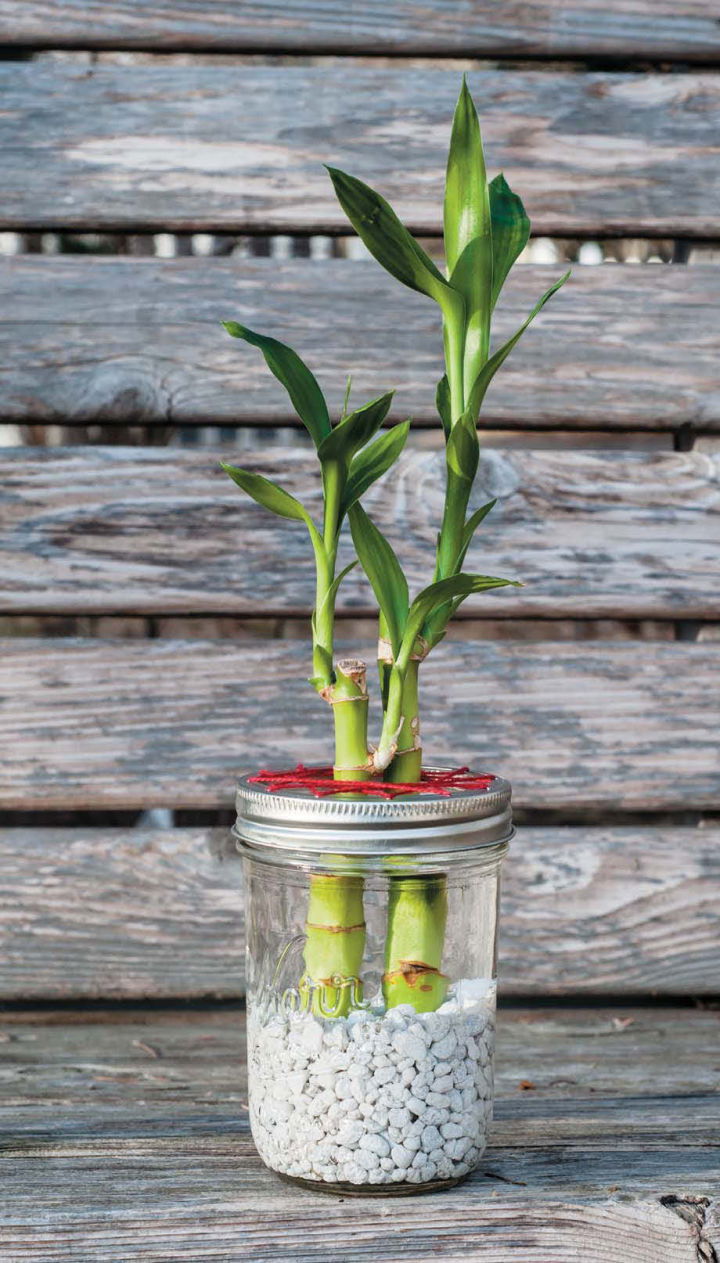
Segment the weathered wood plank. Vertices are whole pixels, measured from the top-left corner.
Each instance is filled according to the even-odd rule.
[[[331,758],[328,717],[307,684],[307,646],[285,641],[244,643],[160,641],[145,643],[21,641],[0,640],[0,742],[5,754],[0,775],[0,806],[6,809],[56,808],[229,807],[236,774],[248,766],[287,766],[296,760],[326,762]],[[430,759],[500,769],[514,781],[517,804],[523,807],[614,810],[717,809],[720,799],[717,697],[718,645],[612,642],[520,644],[459,643],[437,647],[424,675],[425,749]],[[280,725],[274,710],[282,700]]]
[[[335,1263],[338,1258],[376,1263],[431,1259],[515,1263],[519,1244],[524,1263],[575,1263],[585,1257],[595,1263],[698,1263],[697,1240],[709,1247],[712,1240],[695,1226],[712,1205],[709,1198],[687,1195],[667,1206],[648,1193],[625,1203],[600,1196],[590,1205],[551,1194],[546,1201],[510,1197],[501,1176],[450,1193],[411,1200],[412,1216],[397,1214],[395,1199],[328,1198],[319,1209],[316,1195],[285,1186],[267,1171],[251,1182],[240,1144],[221,1146],[198,1130],[178,1156],[157,1157],[155,1144],[139,1157],[114,1150],[112,1164],[99,1156],[48,1159],[46,1145],[27,1146],[21,1154],[32,1158],[0,1235],[14,1263],[55,1263],[81,1253],[95,1263],[116,1263],[119,1249],[124,1263],[171,1263],[182,1253],[223,1263],[273,1263],[290,1256],[294,1263]],[[670,1179],[699,1182],[691,1159],[670,1164]],[[27,1190],[31,1173],[43,1182],[32,1198]],[[612,1181],[612,1161],[606,1162],[606,1180]],[[11,1158],[14,1176],[19,1159]],[[663,1182],[656,1167],[655,1182]]]
[[[21,422],[187,424],[284,424],[294,420],[284,393],[268,373],[260,356],[227,337],[218,325],[222,318],[237,317],[290,343],[313,365],[337,413],[349,371],[358,397],[396,385],[398,415],[412,415],[416,423],[437,425],[434,400],[442,350],[435,304],[392,281],[374,261],[180,259],[168,260],[26,256],[0,260],[3,289],[13,298],[0,310],[0,352],[4,420]],[[509,428],[675,429],[687,425],[703,430],[720,429],[720,379],[717,325],[717,268],[693,267],[580,267],[505,364],[483,404],[484,424]],[[514,270],[497,310],[497,343],[512,333],[560,269],[521,266]]]
[[[314,565],[304,526],[268,514],[239,492],[218,465],[222,454],[112,448],[6,451],[0,460],[0,612],[153,613],[309,614],[314,598]],[[469,568],[523,579],[524,589],[489,593],[464,607],[466,613],[520,617],[720,618],[720,584],[710,581],[720,529],[720,454],[485,450],[475,495],[478,505],[499,499],[470,552]],[[408,449],[395,472],[368,493],[366,506],[398,550],[414,591],[431,577],[444,492],[444,452]],[[322,513],[316,456],[301,448],[274,449],[238,455],[238,463],[281,482],[315,514]],[[376,608],[370,587],[359,569],[349,576],[340,593],[340,610],[358,615]],[[347,536],[342,560],[353,556]]]
[[[237,997],[244,993],[241,865],[227,844],[217,856],[222,830],[210,839],[204,830],[35,829],[0,830],[0,862],[6,893],[0,892],[0,992],[3,999],[123,999]],[[579,828],[521,828],[505,868],[501,925],[500,974],[502,995],[551,994],[717,994],[720,959],[715,913],[720,892],[720,833],[719,829]]]
[[[111,1009],[22,1010],[0,1014],[0,1071],[3,1083],[3,1109],[9,1111],[99,1103],[104,1107],[132,1108],[141,1103],[194,1107],[207,1103],[209,1091],[216,1105],[243,1104],[247,1102],[247,1077],[244,1057],[245,1015],[239,1005],[212,1009],[172,1008],[156,1013],[125,1006]],[[717,1045],[720,1034],[719,1010],[652,1006],[614,1006],[610,998],[603,1007],[532,1008],[504,1003],[499,1008],[496,1062],[496,1092],[499,1099],[519,1103],[558,1100],[589,1101],[596,1096],[633,1098],[712,1094],[717,1088]],[[534,1083],[522,1097],[521,1081]]]
[[[392,0],[388,4],[371,3],[360,6],[290,0],[281,7],[267,0],[252,0],[239,6],[231,0],[213,0],[212,4],[189,0],[179,3],[148,6],[144,0],[62,0],[0,0],[0,42],[10,46],[165,49],[276,51],[300,52],[453,55],[457,56],[642,57],[690,61],[713,61],[720,52],[720,35],[706,0],[683,0],[679,3],[626,0],[574,0],[559,7],[550,0],[511,0],[499,6],[491,0],[474,0],[472,6],[447,6],[436,0]]]
[[[252,1146],[247,1123],[241,1025],[237,1015],[186,1015],[97,1026],[6,1024],[2,1055],[10,1100],[2,1115],[7,1139],[0,1164],[13,1177],[0,1240],[12,1260],[48,1263],[78,1255],[100,1260],[170,1260],[185,1252],[196,1258],[269,1261],[282,1257],[326,1263],[340,1255],[360,1260],[414,1260],[432,1257],[510,1263],[520,1247],[528,1263],[570,1263],[584,1256],[598,1263],[692,1263],[712,1257],[717,1179],[718,1094],[704,1091],[716,1041],[718,1014],[642,1010],[570,1014],[500,1013],[498,1100],[490,1147],[481,1170],[457,1190],[411,1201],[412,1215],[398,1215],[396,1201],[326,1197],[321,1206],[308,1194],[282,1184],[261,1166]],[[538,1075],[535,1091],[518,1091],[530,1068]]]
[[[415,230],[440,230],[446,146],[459,75],[455,68],[373,67],[355,61],[312,65],[204,64],[83,65],[43,59],[0,65],[0,140],[4,153],[2,225],[6,227],[222,228],[244,231],[338,230],[347,228],[322,164],[330,161],[376,184]],[[483,116],[490,169],[503,169],[526,200],[536,232],[567,234],[603,233],[714,236],[717,231],[715,208],[720,192],[720,160],[715,123],[720,102],[720,82],[710,73],[667,75],[493,71],[471,72],[469,81]]]

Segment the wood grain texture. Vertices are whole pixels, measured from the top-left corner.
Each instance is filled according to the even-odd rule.
[[[695,1263],[712,1258],[719,1169],[716,1143],[720,1098],[706,1087],[717,1036],[718,1015],[671,1010],[532,1014],[524,1011],[500,1014],[496,1119],[483,1167],[458,1189],[402,1204],[387,1199],[317,1198],[281,1183],[260,1165],[248,1133],[240,1015],[173,1015],[97,1025],[6,1023],[1,1047],[7,1104],[1,1116],[7,1138],[0,1166],[12,1179],[0,1240],[12,1263],[48,1263],[79,1256],[109,1263],[117,1259],[170,1262],[182,1254],[204,1259],[268,1261],[287,1256],[308,1263],[329,1263],[340,1256],[359,1261],[442,1259],[508,1263],[521,1255],[529,1263],[575,1263],[579,1257],[598,1263]],[[518,1091],[529,1070],[538,1075],[535,1091]]]
[[[292,344],[314,368],[338,416],[347,374],[352,372],[356,397],[372,397],[389,386],[398,387],[396,416],[412,415],[416,424],[436,426],[435,387],[441,372],[441,333],[435,304],[395,283],[374,261],[85,258],[27,256],[0,260],[2,286],[11,299],[0,309],[0,354],[4,420],[80,424],[284,424],[295,421],[286,397],[256,352],[226,336],[218,322],[230,316]],[[483,423],[508,429],[720,429],[720,360],[716,267],[577,267],[570,282],[548,306],[497,375],[483,407]],[[498,344],[512,333],[562,268],[521,266],[514,270],[498,307],[494,337]]]
[[[217,1105],[247,1103],[247,1076],[244,1056],[245,1014],[240,1005],[198,1009],[176,1006],[155,1013],[128,1005],[121,1008],[30,1008],[0,1013],[0,1063],[5,1111],[99,1103],[104,1107],[131,1107],[141,1104],[197,1108],[211,1096]],[[711,1095],[717,1091],[717,1045],[720,1034],[720,1013],[715,1009],[617,1005],[610,998],[601,1006],[532,1007],[502,1002],[497,1016],[496,1089],[498,1100],[524,1105],[540,1101],[591,1101],[594,1096],[631,1098]],[[531,1090],[520,1089],[522,1079],[533,1081]]]
[[[273,516],[242,494],[218,466],[222,454],[112,448],[10,449],[0,458],[0,612],[144,613],[309,614],[314,600],[314,564],[305,526]],[[465,613],[519,617],[720,618],[720,576],[715,579],[715,542],[720,536],[720,454],[521,451],[485,450],[473,499],[480,506],[495,497],[499,502],[475,540],[466,569],[523,579],[523,589],[486,594],[464,607]],[[444,452],[407,450],[395,471],[368,493],[365,506],[399,552],[413,592],[422,589],[433,573],[436,535],[442,516],[445,473]],[[237,462],[281,483],[321,519],[320,480],[315,454],[298,448],[231,455]],[[373,613],[377,604],[360,570],[350,575],[340,591],[339,608],[346,614]],[[347,530],[341,561],[354,556]]]
[[[4,876],[0,897],[0,994],[3,999],[33,1000],[240,997],[244,994],[243,901],[240,859],[232,853],[229,833],[209,836],[206,830],[35,829],[0,830],[0,867]],[[716,913],[720,890],[720,829],[700,828],[521,828],[504,869],[500,954],[501,994],[715,995],[720,968]]]
[[[499,6],[491,0],[474,0],[473,5],[446,5],[437,0],[394,0],[390,3],[346,4],[324,0],[289,0],[281,6],[273,0],[255,0],[239,5],[233,0],[184,0],[149,6],[142,0],[63,0],[0,0],[0,43],[59,47],[277,51],[300,52],[453,55],[464,57],[495,56],[653,57],[703,61],[714,60],[720,52],[720,34],[705,0],[684,0],[680,3],[627,0],[573,0],[559,4],[550,0],[512,0]]]
[[[0,65],[0,142],[4,151],[2,227],[79,227],[302,231],[347,229],[322,163],[330,162],[368,180],[390,198],[412,229],[439,232],[447,141],[459,77],[456,68],[372,67],[353,61],[313,65],[275,65],[80,64],[41,59]],[[483,118],[490,170],[502,169],[526,202],[536,233],[714,236],[717,231],[715,208],[720,192],[720,152],[716,130],[720,84],[711,73],[660,75],[551,73],[490,70],[470,73],[469,80]]]
[[[191,807],[230,807],[236,775],[245,768],[331,761],[329,724],[323,705],[304,682],[308,668],[306,647],[293,642],[218,642],[156,641],[148,643],[21,641],[0,640],[0,743],[5,753],[0,778],[0,806],[5,809]],[[720,801],[720,755],[717,744],[717,644],[598,642],[571,644],[457,643],[436,648],[423,676],[424,745],[430,760],[500,770],[513,781],[517,805],[571,810],[673,810],[716,810]]]

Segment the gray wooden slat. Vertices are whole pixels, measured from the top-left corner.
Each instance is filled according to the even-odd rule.
[[[411,414],[417,424],[437,425],[434,401],[442,354],[436,305],[396,283],[373,261],[280,261],[265,259],[142,259],[27,256],[0,260],[1,285],[9,298],[0,311],[0,348],[3,420],[40,423],[283,424],[295,420],[284,393],[267,371],[259,354],[228,337],[219,326],[229,316],[290,343],[311,363],[337,413],[349,371],[358,396],[397,386],[397,415]],[[576,267],[571,280],[548,306],[497,375],[483,408],[484,424],[506,428],[633,429],[720,428],[720,359],[717,329],[717,268],[711,267],[635,266]],[[517,328],[538,297],[563,270],[558,266],[515,268],[498,307],[494,337],[498,344]]]
[[[707,1084],[717,1039],[717,1015],[686,1010],[500,1014],[496,1119],[482,1169],[456,1190],[399,1204],[395,1199],[314,1198],[279,1181],[262,1166],[252,1147],[247,1120],[241,1024],[237,1015],[193,1015],[82,1025],[5,1023],[8,1042],[0,1047],[9,1091],[2,1119],[6,1138],[0,1165],[11,1193],[0,1230],[0,1242],[12,1263],[50,1263],[78,1255],[105,1263],[118,1259],[168,1262],[180,1256],[268,1263],[281,1257],[325,1263],[340,1257],[373,1261],[433,1258],[511,1263],[519,1254],[530,1263],[573,1263],[582,1256],[596,1263],[692,1263],[712,1257],[716,1234],[718,1096]],[[518,1090],[532,1069],[534,1090]]]
[[[7,809],[55,808],[230,807],[236,773],[247,768],[330,761],[331,749],[328,713],[304,681],[309,669],[307,646],[280,641],[243,643],[164,641],[144,643],[21,641],[0,641],[0,747],[5,751],[0,777],[0,807]],[[717,698],[717,644],[602,642],[570,644],[457,643],[436,648],[422,678],[425,758],[501,771],[513,780],[519,806],[584,810],[625,810],[716,809],[720,803]]]
[[[0,865],[5,893],[0,891],[0,1000],[138,1000],[164,998],[237,997],[244,995],[243,900],[240,860],[231,851],[228,831],[180,829],[162,831],[76,828],[0,830]],[[720,961],[715,912],[720,894],[720,830],[708,828],[521,828],[514,842],[504,870],[500,954],[501,995],[716,995]]]
[[[289,614],[310,611],[314,600],[314,563],[305,527],[269,514],[241,493],[219,467],[220,454],[112,448],[8,449],[0,460],[0,612]],[[467,563],[470,569],[522,579],[523,589],[487,593],[462,607],[466,614],[512,617],[720,618],[720,583],[713,580],[720,497],[720,453],[519,451],[487,449],[483,455],[475,496],[478,506],[496,497],[498,504],[477,536]],[[367,509],[398,550],[414,592],[430,581],[444,492],[444,453],[407,449],[396,470],[367,494]],[[318,461],[306,448],[272,449],[266,453],[238,453],[237,462],[283,484],[320,518]],[[340,592],[339,609],[346,615],[374,612],[376,604],[361,571],[350,574]],[[353,556],[347,531],[341,561]]]
[[[347,229],[322,163],[345,167],[379,187],[414,229],[437,233],[441,225],[442,183],[450,121],[460,79],[456,68],[375,67],[352,61],[317,65],[199,64],[87,65],[41,60],[0,65],[0,140],[4,155],[1,224],[8,228],[71,227],[269,230],[279,231]],[[536,233],[713,236],[717,230],[715,208],[720,192],[720,159],[715,122],[720,104],[720,81],[710,73],[663,75],[552,73],[490,70],[470,73],[469,80],[483,117],[490,169],[502,169],[527,202]]]
[[[3,1109],[8,1112],[66,1100],[116,1110],[143,1104],[194,1108],[206,1101],[209,1090],[218,1106],[247,1103],[247,1083],[244,1053],[245,1014],[241,1006],[171,1007],[155,1012],[130,1004],[119,1007],[5,1010],[0,1016],[0,1065],[4,1077]],[[591,1101],[597,1094],[640,1104],[642,1097],[713,1094],[717,1086],[717,1042],[720,1029],[718,1009],[617,1004],[609,997],[599,1006],[530,1007],[507,1002],[499,1004],[496,1059],[496,1093],[508,1120],[540,1101]],[[533,1087],[519,1096],[519,1080],[532,1081]]]
[[[720,50],[720,36],[709,5],[703,0],[656,4],[648,0],[576,0],[559,6],[551,0],[511,0],[499,6],[491,0],[474,0],[473,5],[445,5],[436,0],[393,0],[389,3],[346,4],[308,0],[289,0],[281,6],[274,0],[252,0],[239,5],[232,0],[190,1],[148,6],[145,0],[62,0],[0,0],[0,43],[18,45],[165,49],[340,52],[480,56],[660,57],[675,60],[714,60]]]

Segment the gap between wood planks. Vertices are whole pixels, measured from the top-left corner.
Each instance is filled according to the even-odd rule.
[[[59,613],[0,615],[0,636],[24,638],[45,637],[92,637],[121,640],[168,639],[210,639],[240,641],[260,639],[304,640],[308,637],[309,617],[300,612],[289,611],[270,617],[263,614],[242,616],[205,614],[149,615],[106,614],[97,616]],[[706,641],[719,639],[720,624],[695,620],[645,620],[579,619],[481,618],[458,615],[448,632],[449,641],[516,641],[520,642],[608,640],[673,641]],[[377,624],[377,612],[369,608],[338,611],[338,626],[342,636],[352,627],[355,637],[372,640]]]
[[[64,998],[0,999],[0,1022],[44,1025],[101,1025],[126,1022],[136,1016],[140,1022],[157,1013],[168,1020],[182,1021],[186,1015],[246,1012],[246,999],[210,995],[186,998],[173,996],[144,999],[129,997],[125,999],[92,999]],[[626,1019],[628,1013],[650,1016],[657,1011],[678,1012],[689,1010],[700,1013],[720,1014],[720,994],[698,997],[681,994],[663,994],[641,993],[612,997],[581,992],[558,995],[535,994],[514,993],[511,997],[498,996],[498,1009],[511,1017],[518,1016],[524,1011],[538,1014],[555,1011],[571,1014],[581,1011],[621,1013],[619,1017],[610,1019],[613,1031],[621,1031],[633,1024]]]
[[[151,39],[105,38],[89,34],[79,37],[14,38],[6,29],[0,37],[0,62],[54,60],[77,64],[187,65],[189,57],[195,65],[228,65],[232,66],[275,65],[280,69],[291,62],[321,66],[351,61],[368,67],[413,69],[452,68],[460,73],[477,70],[491,70],[500,72],[527,71],[552,73],[649,73],[661,75],[715,72],[720,65],[720,55],[687,49],[678,54],[676,45],[658,53],[594,52],[590,49],[535,51],[529,49],[510,51],[487,46],[468,51],[435,42],[431,50],[379,49],[369,44],[338,41],[334,47],[318,49],[317,41],[309,40],[288,46],[269,47],[250,39],[215,48],[187,40],[163,41],[161,46]]]

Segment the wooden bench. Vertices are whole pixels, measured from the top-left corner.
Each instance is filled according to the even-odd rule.
[[[504,885],[496,1123],[482,1169],[458,1190],[404,1203],[316,1197],[280,1184],[259,1162],[249,1136],[243,1056],[242,882],[227,836],[235,775],[249,765],[325,756],[322,715],[303,681],[312,587],[299,532],[249,506],[218,469],[218,456],[241,446],[245,465],[305,489],[313,463],[283,399],[257,358],[222,336],[218,320],[233,316],[286,337],[314,364],[335,403],[351,368],[359,391],[393,385],[416,425],[397,480],[373,490],[372,511],[402,549],[413,582],[427,572],[438,512],[441,459],[432,399],[438,371],[434,313],[423,299],[400,293],[371,261],[346,257],[107,257],[23,252],[0,260],[3,432],[26,442],[0,452],[0,1064],[4,1209],[0,1257],[14,1263],[222,1260],[485,1260],[489,1263],[711,1263],[720,1256],[719,766],[718,747],[720,396],[717,325],[718,264],[695,261],[717,228],[720,28],[706,4],[578,3],[319,5],[120,3],[0,0],[3,171],[0,229],[35,245],[42,234],[105,233],[114,243],[165,233],[208,233],[222,243],[287,233],[306,243],[347,233],[320,163],[330,159],[376,182],[436,250],[444,145],[462,57],[483,113],[491,170],[503,167],[526,196],[536,233],[575,241],[647,238],[694,265],[580,267],[488,395],[480,490],[499,499],[476,551],[527,585],[471,604],[427,675],[428,745],[436,756],[498,767],[512,777],[520,824]],[[371,648],[373,600],[361,577],[343,588],[340,635]],[[520,266],[501,318],[510,328],[552,274],[546,265]],[[281,738],[263,716],[268,697],[282,686],[287,719]],[[404,487],[421,483],[425,495],[408,523]]]

